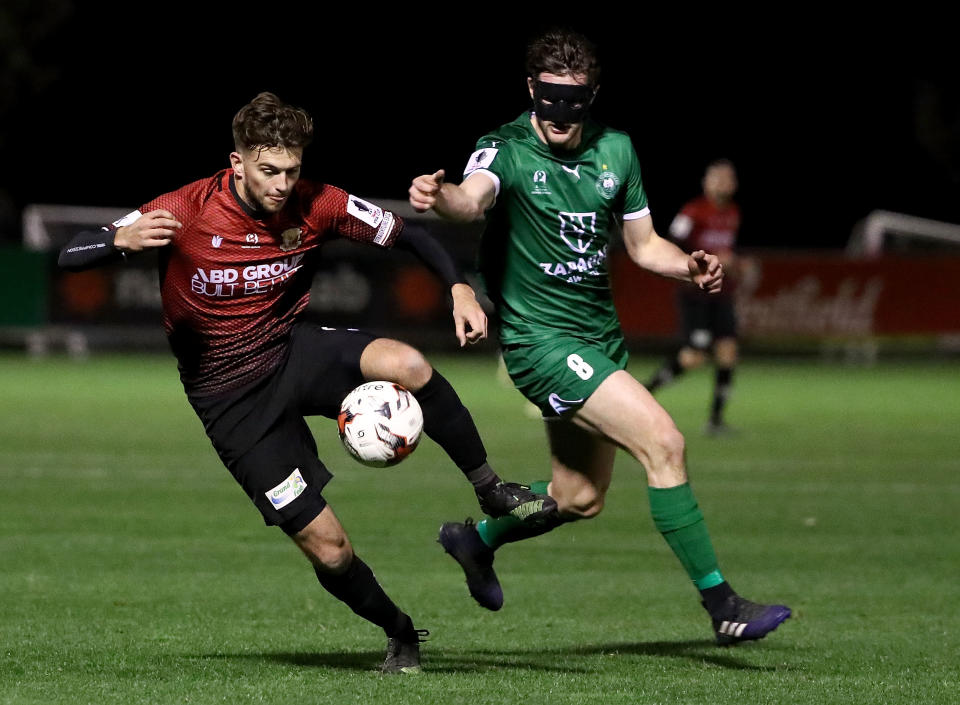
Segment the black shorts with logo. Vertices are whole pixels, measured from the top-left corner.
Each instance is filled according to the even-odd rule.
[[[684,344],[699,350],[708,351],[717,339],[735,338],[737,334],[737,325],[733,297],[725,294],[708,294],[701,291],[684,288],[679,292],[679,304],[683,325],[683,334]]]
[[[277,525],[291,535],[306,527],[327,505],[320,491],[333,476],[317,456],[316,444],[304,417],[314,415],[336,418],[342,399],[363,380],[360,369],[360,355],[376,336],[353,329],[330,329],[310,323],[298,323],[293,329],[286,358],[277,368],[244,388],[226,394],[209,397],[188,397],[221,459],[260,511],[267,525]]]

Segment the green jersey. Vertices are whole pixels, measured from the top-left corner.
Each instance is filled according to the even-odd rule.
[[[529,113],[525,114],[480,139],[464,173],[464,178],[479,171],[495,182],[497,190],[496,205],[487,213],[488,223],[480,248],[479,267],[489,294],[499,311],[501,343],[530,343],[549,339],[560,332],[595,340],[620,331],[613,303],[608,274],[608,250],[616,218],[633,219],[650,215],[636,155],[628,135],[591,121],[585,123],[579,148],[569,152],[555,153],[536,135]]]

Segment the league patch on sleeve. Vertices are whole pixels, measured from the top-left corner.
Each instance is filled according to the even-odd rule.
[[[139,210],[135,210],[112,223],[113,226],[117,228],[122,227],[135,221],[143,215]]]
[[[376,228],[380,225],[384,217],[384,211],[376,205],[352,195],[348,195],[347,212],[358,219],[370,226]]]
[[[473,153],[470,158],[464,170],[464,177],[477,170],[489,168],[496,157],[499,150],[495,148],[484,148]]]
[[[378,245],[384,245],[390,236],[394,226],[395,218],[391,211],[384,211],[383,215],[382,222],[374,239],[374,243]]]

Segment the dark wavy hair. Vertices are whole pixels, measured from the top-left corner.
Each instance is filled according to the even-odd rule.
[[[302,149],[311,143],[313,136],[313,120],[305,110],[284,103],[274,93],[262,92],[237,112],[232,121],[232,127],[235,146],[237,150],[259,150],[277,147]]]
[[[527,75],[535,79],[540,73],[545,72],[557,75],[578,74],[586,74],[589,86],[598,86],[600,74],[600,65],[596,47],[587,37],[573,30],[562,28],[555,28],[549,30],[532,40],[527,46],[526,65]]]

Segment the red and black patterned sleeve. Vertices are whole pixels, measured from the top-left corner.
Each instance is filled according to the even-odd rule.
[[[313,226],[323,231],[323,219],[328,218],[329,227],[337,236],[383,247],[395,247],[408,251],[417,257],[448,287],[465,281],[465,277],[444,247],[421,226],[407,223],[401,218],[371,202],[352,195],[336,187],[311,185],[309,193],[302,194],[311,199],[310,213],[313,218]]]
[[[317,201],[323,201],[330,215],[333,229],[340,237],[388,248],[393,246],[404,225],[403,219],[373,203],[347,193],[335,187],[326,186],[322,197]]]
[[[162,195],[97,231],[84,231],[76,234],[61,250],[58,261],[59,266],[69,271],[79,271],[121,260],[125,257],[124,253],[114,247],[114,237],[117,229],[135,221],[145,213],[158,209],[166,209],[173,213],[178,220],[186,226],[200,211],[203,203],[218,185],[224,172],[214,177],[194,182],[175,191]]]
[[[164,194],[143,205],[136,213],[141,214],[160,209],[170,211],[185,229],[191,222],[200,212],[204,203],[216,190],[226,188],[226,181],[229,172],[223,171],[212,177],[196,181],[180,188],[175,191]]]

